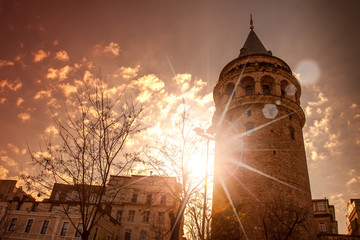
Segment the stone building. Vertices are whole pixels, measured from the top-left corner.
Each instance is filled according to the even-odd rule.
[[[347,227],[349,235],[356,235],[360,236],[360,217],[359,219],[360,211],[360,199],[350,199],[347,205],[347,212],[346,216],[347,222]]]
[[[254,27],[251,20],[249,35],[240,51],[240,55],[225,66],[221,72],[213,92],[216,111],[213,117],[213,123],[210,129],[216,133],[216,144],[214,180],[212,237],[214,239],[316,239],[316,233],[302,130],[305,122],[305,116],[300,104],[301,87],[288,64],[267,50],[254,32]]]
[[[335,217],[335,209],[334,205],[329,205],[329,203],[328,199],[324,198],[325,199],[313,199],[313,206],[315,219],[315,223],[317,226],[317,233],[320,234],[338,234],[338,224]]]
[[[32,196],[28,194],[23,191],[22,187],[16,187],[17,181],[15,180],[0,180],[0,200],[25,200],[35,200]]]
[[[80,239],[80,235],[64,213],[63,208],[72,208],[73,210],[69,214],[76,227],[81,229],[82,221],[76,205],[61,204],[61,206],[56,203],[52,202],[20,201],[10,201],[5,207],[7,212],[5,213],[6,221],[4,225],[0,227],[0,239],[42,239],[46,240],[71,239]],[[119,236],[119,231],[120,225],[109,213],[104,212],[100,220],[94,228],[90,235],[90,239],[102,239],[106,240],[115,239]]]
[[[174,177],[169,177],[133,175],[131,177],[119,176],[112,176],[108,188],[108,201],[112,203],[112,216],[116,218],[121,224],[120,233],[121,238],[126,240],[135,239],[145,240],[147,239],[164,240],[169,239],[171,228],[174,222],[174,217],[178,208],[178,199],[180,188],[179,184]]]
[[[177,199],[180,188],[174,177],[133,175],[129,177],[121,176],[112,176],[106,189],[106,193],[101,202],[100,217],[89,236],[91,240],[117,240],[121,239],[130,240],[136,239],[143,240],[151,239],[160,240],[168,239],[174,222],[173,217],[178,209],[178,203]],[[89,210],[98,200],[98,192],[102,189],[98,186],[75,186],[55,183],[49,199],[44,199],[41,203],[29,198],[4,200],[0,202],[0,239],[47,239],[51,240],[64,239],[81,239],[78,230],[82,229],[82,222],[79,203],[85,194],[88,202],[87,206]]]

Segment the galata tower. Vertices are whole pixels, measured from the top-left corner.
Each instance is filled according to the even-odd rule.
[[[302,131],[305,121],[305,116],[300,104],[301,87],[288,64],[267,50],[254,32],[254,26],[251,18],[250,25],[250,32],[238,57],[227,64],[220,73],[219,79],[214,88],[213,95],[216,108],[211,129],[216,133],[216,144],[213,201],[213,218],[211,231],[212,239],[248,239],[252,240],[261,239],[316,239],[313,221],[313,213],[310,186]]]

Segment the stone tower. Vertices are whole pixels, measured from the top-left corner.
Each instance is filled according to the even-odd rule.
[[[300,104],[301,87],[287,63],[273,55],[264,46],[255,33],[251,18],[250,25],[250,32],[238,57],[226,65],[221,72],[213,92],[216,109],[213,119],[212,129],[216,132],[216,144],[214,182],[213,206],[212,239],[315,239],[311,195],[302,130],[305,122],[305,116]]]

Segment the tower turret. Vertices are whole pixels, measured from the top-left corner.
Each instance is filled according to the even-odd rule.
[[[312,203],[302,130],[305,122],[305,116],[300,105],[301,86],[286,62],[272,55],[271,51],[267,51],[254,31],[254,26],[251,18],[250,27],[250,32],[238,57],[226,65],[221,72],[213,93],[216,109],[213,119],[213,128],[216,132],[216,148],[214,182],[212,239],[314,239]]]

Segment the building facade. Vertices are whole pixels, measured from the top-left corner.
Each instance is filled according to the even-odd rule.
[[[334,205],[329,205],[329,203],[328,199],[324,198],[325,199],[313,199],[313,207],[314,211],[315,223],[317,226],[317,233],[320,234],[338,234],[338,224],[336,220],[335,213],[335,209]]]
[[[314,222],[312,202],[302,131],[305,121],[305,116],[300,106],[301,87],[289,66],[282,60],[273,56],[271,52],[266,50],[254,31],[254,27],[251,20],[250,32],[238,57],[226,65],[221,72],[219,79],[214,88],[213,95],[216,108],[211,129],[216,133],[216,142],[213,205],[212,239],[316,239],[316,233]]]
[[[169,239],[171,228],[175,221],[174,217],[178,208],[178,195],[180,188],[174,177],[169,177],[133,175],[129,177],[121,176],[112,176],[106,188],[106,194],[102,197],[100,211],[97,215],[99,219],[90,233],[89,240],[146,240],[150,239],[161,240]],[[80,210],[82,205],[78,202],[87,199],[86,209],[90,210],[97,204],[100,188],[99,186],[75,186],[55,183],[49,198],[39,202],[29,198],[4,200],[0,202],[0,239],[47,239],[51,240],[66,239],[81,239],[80,233],[83,224]],[[5,192],[10,191],[5,188]]]
[[[178,208],[178,200],[179,192],[181,188],[174,177],[168,177],[133,175],[131,177],[119,176],[112,176],[108,188],[108,201],[112,203],[112,216],[116,218],[121,224],[120,233],[121,239],[129,240],[134,239],[146,240],[147,239],[164,240],[169,239],[172,225],[174,225],[174,217]]]
[[[346,216],[347,222],[347,228],[349,235],[356,235],[360,236],[360,217],[359,219],[360,211],[360,199],[350,199],[347,205],[347,212]]]

